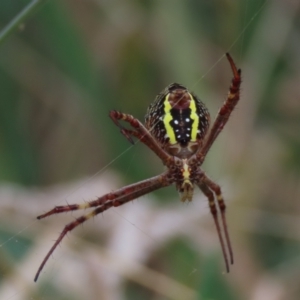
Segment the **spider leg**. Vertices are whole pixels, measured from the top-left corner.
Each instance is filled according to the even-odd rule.
[[[121,132],[133,145],[134,143],[131,136],[134,136],[151,149],[163,162],[167,166],[171,165],[175,159],[163,149],[161,147],[155,139],[140,121],[132,116],[133,115],[125,114],[114,110],[110,112],[110,117],[117,126],[121,129]],[[136,130],[125,129],[119,122],[121,120],[127,122]]]
[[[136,127],[133,124],[137,121],[133,116],[121,113],[117,111],[113,110],[112,112],[111,110],[109,115],[110,117],[116,125],[118,128],[119,126],[120,131],[126,138],[130,143],[134,145],[134,141],[127,130],[120,124],[119,120],[121,120],[126,121],[130,123],[132,127]]]
[[[213,192],[210,189],[205,183],[202,182],[198,184],[199,187],[203,193],[208,199],[211,213],[214,219],[214,220],[217,230],[218,235],[222,250],[225,263],[226,267],[226,271],[229,272],[229,266],[227,254],[225,249],[225,245],[222,234],[219,222],[218,215],[218,211],[216,207],[214,196]]]
[[[51,210],[37,217],[37,219],[41,219],[52,215],[61,213],[66,212],[78,210],[85,209],[102,205],[111,200],[116,200],[117,198],[127,196],[135,192],[140,189],[141,190],[152,188],[154,183],[160,180],[165,184],[165,180],[164,175],[160,175],[129,185],[128,185],[115,191],[111,192],[99,197],[95,200],[79,204],[72,204],[60,206],[56,206]]]
[[[160,188],[165,187],[171,184],[173,182],[168,177],[168,173],[165,173],[147,180],[149,184],[145,185],[146,180],[123,188],[118,190],[114,193],[109,193],[109,200],[104,200],[104,197],[99,198],[99,204],[96,204],[98,200],[91,202],[97,206],[94,210],[87,214],[79,217],[72,222],[66,225],[56,241],[47,254],[41,264],[35,276],[34,281],[36,282],[41,272],[49,258],[52,254],[56,248],[66,235],[67,233],[71,231],[76,227],[91,218],[107,210],[112,207],[117,207],[122,205],[141,196],[149,193]]]
[[[211,190],[215,193],[217,201],[218,206],[220,210],[221,214],[222,223],[224,231],[225,237],[229,252],[230,259],[230,263],[232,264],[234,263],[233,254],[232,248],[227,227],[226,217],[225,213],[226,207],[222,194],[220,186],[214,182],[210,179],[204,174],[203,178],[202,179],[203,181],[209,188]]]
[[[230,64],[233,74],[231,85],[229,90],[227,98],[220,109],[208,136],[204,142],[203,147],[199,149],[196,154],[198,160],[202,163],[208,151],[219,134],[227,122],[231,114],[234,109],[240,98],[241,73],[241,69],[237,69],[237,68],[232,58],[229,53],[226,53],[226,56]]]

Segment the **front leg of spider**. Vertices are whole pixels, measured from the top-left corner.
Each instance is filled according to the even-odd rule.
[[[134,141],[125,128],[120,124],[119,119],[118,119],[114,116],[122,115],[122,120],[126,120],[125,116],[127,115],[121,113],[117,111],[114,110],[109,113],[110,117],[116,125],[117,126],[119,127],[120,131],[133,146],[135,143]],[[123,116],[123,114],[124,115],[124,119]]]
[[[93,208],[91,212],[78,217],[72,222],[66,225],[56,241],[43,260],[35,276],[36,281],[49,258],[68,232],[93,217],[111,208],[122,205],[158,189],[174,184],[181,196],[181,202],[192,201],[194,186],[198,186],[208,199],[218,234],[227,270],[229,272],[229,265],[227,256],[226,245],[230,256],[230,262],[233,263],[233,256],[226,223],[225,212],[225,204],[219,186],[209,179],[200,168],[209,149],[218,135],[224,127],[239,99],[239,95],[241,79],[241,71],[237,69],[231,57],[228,53],[227,58],[234,74],[227,99],[220,110],[209,133],[210,115],[205,106],[196,95],[180,84],[176,83],[171,84],[156,97],[154,101],[148,108],[145,118],[145,126],[133,116],[116,111],[111,111],[110,116],[114,123],[119,127],[122,134],[128,139],[130,143],[134,144],[133,137],[139,140],[158,156],[167,170],[160,175],[126,186],[115,191],[104,195],[93,201],[80,204],[73,204],[62,206],[58,206],[37,218],[41,219],[54,214],[84,209]],[[132,127],[128,130],[121,125],[120,121],[126,122]],[[219,219],[219,209],[221,214],[221,223]],[[226,244],[224,240],[223,235],[224,233]]]

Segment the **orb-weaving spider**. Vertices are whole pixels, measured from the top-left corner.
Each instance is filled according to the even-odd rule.
[[[145,119],[145,126],[133,116],[116,111],[111,111],[110,116],[114,123],[120,128],[121,132],[130,142],[134,143],[132,137],[136,138],[147,146],[161,159],[167,170],[160,175],[124,187],[104,195],[93,201],[81,204],[58,206],[46,213],[37,217],[39,219],[55,214],[70,211],[95,207],[90,213],[81,216],[71,223],[67,224],[56,241],[43,260],[34,279],[36,281],[46,262],[67,233],[72,230],[80,224],[112,207],[116,207],[156,190],[174,184],[181,195],[181,202],[192,201],[194,185],[198,186],[208,199],[210,208],[217,230],[227,270],[229,273],[229,263],[223,237],[224,233],[231,265],[233,262],[233,254],[226,223],[225,212],[225,205],[220,187],[210,179],[206,175],[200,168],[211,146],[223,128],[239,99],[241,79],[241,70],[237,69],[231,56],[227,53],[226,55],[233,73],[233,77],[227,98],[222,106],[208,135],[207,136],[210,120],[209,112],[196,95],[190,92],[182,85],[175,83],[170,85],[156,97],[155,101],[149,106]],[[124,128],[118,121],[128,122],[132,128]],[[220,228],[218,210],[220,210],[223,229],[223,235]]]

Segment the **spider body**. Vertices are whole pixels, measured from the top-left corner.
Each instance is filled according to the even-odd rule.
[[[190,92],[183,86],[177,83],[171,84],[157,96],[154,102],[149,107],[145,119],[145,127],[150,130],[153,136],[165,151],[172,155],[176,156],[183,159],[189,157],[195,153],[207,131],[209,126],[210,118],[209,113],[204,104],[199,99],[197,96]]]
[[[223,254],[227,272],[229,272],[229,262],[233,265],[233,254],[227,228],[225,213],[226,208],[221,191],[220,186],[211,180],[202,170],[201,166],[211,146],[227,122],[234,108],[238,102],[240,94],[241,72],[236,66],[228,52],[226,55],[233,73],[233,77],[227,98],[221,107],[209,132],[208,131],[210,120],[209,114],[206,108],[199,98],[180,84],[174,83],[170,85],[156,97],[155,101],[149,106],[145,119],[145,126],[137,119],[130,115],[115,111],[110,112],[111,119],[119,128],[121,132],[130,142],[134,143],[133,138],[136,138],[154,152],[166,167],[166,171],[159,175],[124,187],[99,197],[95,200],[81,204],[73,204],[55,207],[48,212],[37,217],[39,219],[58,213],[90,208],[95,208],[90,212],[81,216],[65,226],[58,238],[43,260],[34,278],[35,282],[49,258],[66,234],[82,223],[112,207],[117,207],[146,194],[158,189],[174,184],[181,195],[181,201],[192,201],[194,186],[198,187],[208,199],[210,210],[215,223]],[[121,125],[121,121],[130,124],[129,129]]]

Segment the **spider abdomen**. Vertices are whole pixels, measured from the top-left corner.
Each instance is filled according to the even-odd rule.
[[[174,82],[166,88],[163,92],[158,95],[153,103],[149,107],[145,119],[146,123],[146,127],[167,152],[182,158],[189,157],[194,153],[201,143],[208,129],[210,120],[209,113],[204,104],[199,99],[199,98],[189,91],[183,86]]]

